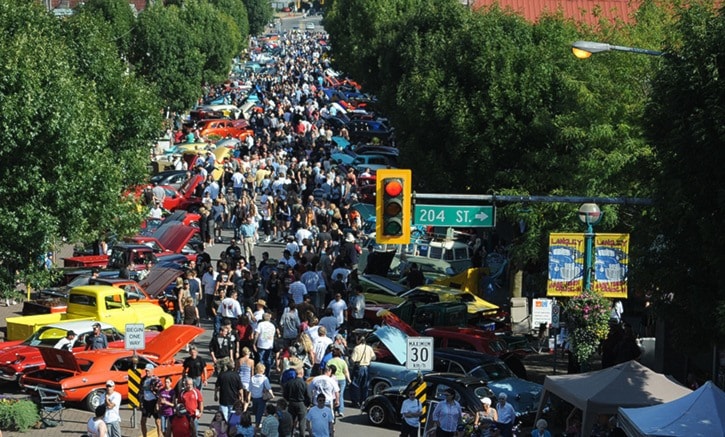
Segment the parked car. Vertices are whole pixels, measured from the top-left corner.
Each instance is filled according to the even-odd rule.
[[[448,373],[429,373],[422,376],[422,381],[426,384],[425,393],[424,409],[431,412],[437,403],[444,399],[443,392],[449,388],[455,390],[455,398],[460,404],[463,410],[467,415],[472,416],[482,409],[481,399],[485,397],[493,398],[495,394],[487,387],[486,382],[474,377]],[[408,384],[389,388],[378,394],[374,394],[364,401],[361,409],[373,425],[380,426],[399,425],[401,421],[400,409],[403,401],[407,398],[408,391],[418,385],[418,381],[414,380]]]
[[[400,304],[403,300],[402,296],[409,288],[384,276],[369,274],[364,274],[359,277],[360,285],[363,287],[366,303],[371,304]]]
[[[187,171],[183,170],[167,170],[155,174],[151,176],[149,181],[153,185],[169,186],[173,187],[177,189],[187,180]]]
[[[150,363],[155,369],[154,375],[162,379],[169,375],[174,385],[179,381],[183,371],[182,362],[174,359],[175,354],[204,331],[201,327],[185,325],[175,325],[166,329],[146,344],[146,348],[138,354],[131,350],[119,349],[94,350],[75,353],[51,348],[42,348],[41,352],[46,364],[46,369],[27,373],[20,378],[21,387],[28,390],[41,387],[61,392],[60,399],[66,402],[83,404],[88,411],[93,411],[101,402],[107,380],[114,380],[115,390],[120,393],[123,400],[128,399],[128,370],[134,368],[142,369]],[[209,375],[213,374],[213,365],[209,363],[206,368]]]
[[[350,165],[359,173],[364,172],[367,168],[375,172],[380,169],[392,168],[392,164],[386,156],[382,155],[369,155],[359,155],[355,157]]]
[[[383,123],[379,121],[369,120],[352,120],[346,125],[349,131],[350,139],[353,143],[357,142],[366,143],[374,141],[376,138],[380,141],[385,141],[391,139],[393,136],[393,130]]]
[[[460,373],[475,377],[487,382],[488,386],[497,394],[506,393],[508,401],[513,406],[519,417],[535,415],[538,408],[543,390],[543,386],[539,384],[519,378],[512,371],[502,360],[496,357],[480,352],[463,349],[445,348],[436,348],[434,352],[433,363],[433,372],[441,372]]]
[[[44,326],[23,341],[11,341],[0,343],[0,380],[12,382],[17,382],[21,376],[28,372],[44,369],[46,365],[40,352],[40,348],[53,348],[59,340],[66,337],[69,331],[74,331],[76,336],[72,352],[80,352],[84,350],[86,337],[93,332],[92,325],[97,322],[90,320],[81,320],[56,323]],[[109,344],[109,348],[124,348],[124,335],[111,325],[106,323],[101,323],[101,330],[107,337]]]
[[[226,119],[212,119],[208,120],[203,120],[198,123],[199,135],[204,138],[211,136],[216,136],[220,138],[231,137],[243,140],[249,135],[253,135],[253,131],[245,128],[239,128],[234,125],[233,121]]]
[[[455,348],[481,352],[501,358],[516,375],[521,378],[527,379],[527,373],[522,361],[522,358],[528,354],[529,350],[510,350],[506,341],[498,337],[496,333],[492,331],[488,331],[476,328],[462,327],[447,327],[432,327],[423,331],[423,335],[434,337],[434,347],[439,348]]]

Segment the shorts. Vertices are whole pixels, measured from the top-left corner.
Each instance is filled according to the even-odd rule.
[[[142,412],[142,418],[151,417],[155,418],[159,418],[157,407],[157,400],[148,401],[143,399],[141,408]]]

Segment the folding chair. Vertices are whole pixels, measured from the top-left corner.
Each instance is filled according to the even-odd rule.
[[[39,412],[41,420],[46,426],[55,426],[54,423],[63,425],[63,410],[65,409],[64,402],[60,397],[62,393],[57,391],[41,387],[32,387],[37,391],[39,398]]]

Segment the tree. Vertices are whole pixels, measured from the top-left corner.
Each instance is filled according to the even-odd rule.
[[[250,35],[258,35],[263,33],[267,25],[272,21],[274,14],[271,6],[271,2],[267,0],[243,0],[247,13],[249,22],[248,27]]]
[[[183,111],[194,105],[201,95],[202,81],[205,59],[195,41],[194,30],[184,22],[180,8],[176,6],[166,6],[155,4],[143,11],[138,17],[129,58],[138,74],[154,85],[160,97],[172,111]]]
[[[145,144],[148,151],[150,126],[157,118],[158,109],[147,99],[150,94],[142,85],[127,82],[125,67],[118,58],[116,45],[102,32],[95,32],[91,21],[81,18],[62,31],[60,21],[48,14],[39,4],[13,0],[0,0],[0,59],[5,70],[0,77],[0,109],[3,115],[3,128],[0,132],[0,157],[7,165],[0,166],[0,193],[3,224],[0,230],[0,286],[4,291],[12,287],[17,273],[26,278],[37,276],[44,253],[54,248],[54,243],[62,239],[72,242],[98,237],[107,230],[124,233],[138,217],[134,205],[122,198],[121,193],[128,182],[139,181],[139,162],[147,157],[138,146]],[[94,50],[85,53],[91,46],[83,47],[82,38],[92,38]],[[128,122],[137,132],[108,124]],[[118,135],[126,135],[127,145],[120,150]],[[113,94],[104,95],[103,90],[119,87]]]
[[[212,2],[216,8],[222,12],[227,14],[233,19],[237,26],[241,42],[244,43],[247,41],[250,34],[249,27],[249,19],[245,4],[242,0],[213,0]]]
[[[215,7],[205,0],[186,0],[180,14],[182,20],[189,30],[190,42],[203,57],[202,83],[211,84],[222,83],[228,76],[232,58],[242,50],[242,37],[239,29],[231,16]]]
[[[679,11],[680,19],[669,34],[666,51],[670,54],[652,84],[653,91],[647,110],[647,132],[663,164],[658,175],[656,195],[657,208],[650,224],[656,234],[652,237],[647,267],[650,271],[651,286],[661,303],[660,309],[665,320],[671,323],[677,347],[686,353],[708,351],[714,345],[723,345],[725,338],[725,281],[720,270],[725,260],[725,237],[720,227],[722,220],[720,215],[725,208],[725,177],[722,170],[725,160],[725,88],[722,84],[725,54],[725,15],[711,6],[693,4]]]
[[[135,23],[135,18],[127,0],[90,0],[83,3],[78,7],[77,14],[89,14],[97,16],[105,20],[106,24],[118,47],[119,53],[126,55],[129,51],[132,38],[132,30]]]

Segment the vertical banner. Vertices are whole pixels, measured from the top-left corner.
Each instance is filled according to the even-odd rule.
[[[547,296],[552,297],[569,297],[581,294],[583,287],[583,280],[584,258],[585,242],[583,234],[563,233],[551,233],[549,239],[549,269],[547,285]]]
[[[592,289],[605,297],[612,298],[627,299],[627,291],[628,257],[629,234],[596,234],[594,244],[594,277],[592,283]]]

